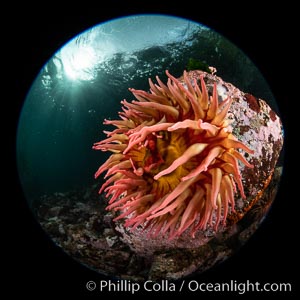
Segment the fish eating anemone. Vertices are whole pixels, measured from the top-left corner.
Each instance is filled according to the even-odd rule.
[[[113,221],[124,219],[124,226],[130,230],[134,230],[138,227],[148,230],[152,238],[162,233],[172,239],[179,236],[187,230],[193,238],[198,230],[205,230],[210,227],[217,232],[220,225],[225,226],[227,217],[231,212],[235,212],[235,195],[239,194],[242,198],[246,199],[239,164],[243,164],[249,168],[253,168],[241,152],[254,153],[248,146],[241,142],[232,134],[231,121],[226,117],[232,102],[230,97],[219,101],[216,82],[210,92],[201,76],[198,80],[194,77],[191,81],[184,71],[182,82],[166,71],[168,81],[164,84],[157,75],[155,83],[149,78],[150,91],[129,89],[136,99],[130,102],[125,100],[121,101],[122,107],[118,120],[104,120],[104,124],[115,126],[113,131],[104,131],[108,138],[93,144],[93,149],[113,152],[95,174],[96,178],[106,171],[105,181],[98,193],[104,192],[108,201],[107,210],[114,210],[117,215]]]

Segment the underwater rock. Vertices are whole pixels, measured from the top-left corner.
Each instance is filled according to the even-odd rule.
[[[227,114],[227,119],[232,120],[232,131],[235,137],[241,142],[254,150],[254,154],[245,154],[246,159],[255,167],[251,169],[239,163],[239,167],[242,177],[242,181],[247,198],[243,199],[239,194],[235,194],[235,212],[231,212],[227,218],[227,224],[215,232],[210,226],[205,230],[200,230],[195,234],[195,238],[191,238],[187,230],[182,235],[171,240],[160,234],[157,237],[149,238],[151,229],[139,227],[133,231],[129,231],[124,225],[124,221],[120,220],[116,222],[116,230],[121,233],[122,239],[133,251],[139,255],[147,257],[152,257],[156,252],[167,251],[174,249],[193,249],[206,244],[219,233],[225,233],[231,230],[233,225],[241,219],[262,196],[271,179],[283,145],[283,130],[281,120],[266,102],[242,91],[230,83],[224,81],[218,76],[197,70],[188,72],[187,75],[191,82],[195,78],[199,84],[201,75],[206,84],[209,94],[212,94],[213,86],[216,82],[219,98],[219,103],[229,97],[233,100]],[[179,80],[185,85],[183,76]]]
[[[218,234],[204,245],[190,249],[166,249],[162,251],[158,251],[146,257],[137,254],[124,242],[122,237],[114,229],[115,225],[111,213],[105,210],[106,198],[99,199],[98,186],[92,186],[83,191],[72,191],[59,196],[53,194],[43,196],[40,203],[36,202],[34,210],[38,220],[43,228],[57,245],[78,262],[100,273],[111,277],[139,281],[150,280],[157,281],[163,279],[179,279],[188,275],[201,273],[230,256],[246,242],[257,229],[268,211],[276,194],[281,174],[283,168],[277,167],[271,181],[260,198],[240,222],[234,224],[226,231]],[[60,210],[59,214],[54,217],[50,213],[54,210]],[[90,193],[90,198],[83,198],[86,192]]]

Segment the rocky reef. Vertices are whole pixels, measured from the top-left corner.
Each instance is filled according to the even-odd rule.
[[[210,92],[216,82],[220,101],[229,96],[234,99],[226,117],[232,121],[232,132],[240,141],[248,145],[255,153],[246,159],[254,165],[254,169],[246,168],[240,165],[242,180],[247,198],[243,199],[236,196],[236,210],[228,216],[226,225],[216,232],[211,228],[197,232],[194,240],[186,233],[170,241],[159,235],[151,240],[147,234],[147,230],[138,229],[134,231],[128,231],[123,225],[124,220],[113,222],[114,213],[104,210],[108,202],[102,195],[98,195],[98,184],[81,191],[75,191],[45,195],[35,203],[34,210],[39,222],[55,243],[71,256],[81,263],[105,275],[124,279],[143,280],[178,279],[196,273],[202,272],[229,257],[241,246],[245,243],[256,230],[267,213],[275,197],[280,179],[282,169],[278,161],[283,145],[283,128],[279,117],[265,101],[242,91],[214,74],[198,71],[189,71],[187,77],[198,79],[202,76]]]

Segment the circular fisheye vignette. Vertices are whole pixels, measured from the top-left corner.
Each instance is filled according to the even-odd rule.
[[[78,35],[58,50],[42,69],[32,85],[24,103],[20,118],[17,139],[18,169],[25,196],[36,218],[52,240],[77,261],[105,275],[136,280],[157,279],[178,279],[196,272],[203,272],[220,260],[220,253],[225,257],[232,255],[237,249],[227,247],[226,241],[235,232],[240,232],[236,236],[242,244],[252,235],[272,204],[280,177],[281,167],[278,160],[283,141],[282,129],[274,97],[260,72],[244,53],[225,38],[209,28],[189,20],[163,15],[135,15],[99,24]]]

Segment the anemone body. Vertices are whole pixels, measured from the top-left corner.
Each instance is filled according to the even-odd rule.
[[[210,96],[202,77],[190,81],[185,71],[182,83],[167,71],[168,80],[166,85],[156,76],[157,83],[153,83],[149,78],[150,92],[129,89],[137,99],[130,102],[123,100],[119,120],[105,120],[103,124],[112,125],[116,128],[112,131],[105,131],[107,138],[93,145],[96,150],[109,151],[113,153],[95,174],[96,178],[105,171],[105,181],[99,192],[104,192],[109,200],[107,209],[119,212],[115,220],[124,219],[124,226],[132,230],[138,227],[149,228],[152,236],[163,234],[172,239],[188,230],[193,238],[198,230],[206,230],[208,226],[218,231],[220,224],[225,225],[228,212],[235,212],[235,194],[239,193],[241,197],[245,197],[238,160],[249,168],[253,167],[244,157],[240,150],[253,154],[252,150],[235,138],[231,131],[230,122],[226,117],[232,101],[229,97],[219,103],[216,85],[215,83]]]

